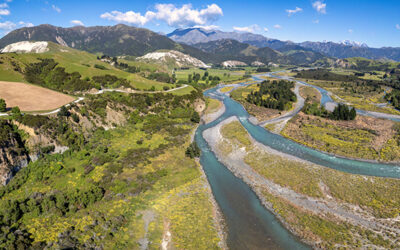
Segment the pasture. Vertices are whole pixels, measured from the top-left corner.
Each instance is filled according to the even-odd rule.
[[[75,100],[75,98],[52,90],[29,84],[18,82],[12,82],[0,81],[0,98],[4,99],[7,104],[7,108],[18,106],[22,111],[40,111],[53,110],[58,108],[62,106]]]

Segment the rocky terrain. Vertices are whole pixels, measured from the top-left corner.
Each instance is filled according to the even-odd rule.
[[[43,42],[39,42],[21,41],[23,42],[19,42],[7,45],[7,46],[0,50],[1,53],[10,53],[14,52],[19,53],[43,53],[49,51],[48,44],[48,42],[42,41]]]
[[[196,58],[190,56],[186,54],[173,50],[169,50],[171,51],[158,51],[149,53],[141,57],[139,57],[135,60],[142,61],[162,64],[169,63],[177,66],[178,67],[195,67],[208,68],[209,66],[207,65],[202,61]]]
[[[224,67],[232,67],[247,66],[247,64],[243,62],[239,61],[231,60],[227,61],[222,62],[221,66],[222,65]]]
[[[4,185],[11,179],[12,175],[20,169],[28,164],[29,158],[28,154],[25,148],[21,138],[19,134],[15,132],[13,125],[5,121],[0,121],[0,177],[0,185]]]

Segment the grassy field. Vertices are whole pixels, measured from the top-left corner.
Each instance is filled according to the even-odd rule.
[[[65,68],[67,73],[79,72],[83,78],[109,74],[122,78],[126,78],[131,82],[132,86],[138,89],[150,89],[153,85],[158,90],[162,90],[164,86],[168,86],[173,87],[174,85],[159,82],[147,79],[137,74],[132,74],[116,68],[108,64],[97,59],[96,55],[66,47],[59,46],[53,43],[49,43],[50,51],[45,53],[37,54],[34,53],[22,54],[9,53],[0,55],[0,67],[0,80],[7,81],[26,82],[22,73],[14,70],[16,64],[23,71],[26,65],[30,63],[38,62],[38,58],[45,58],[54,59],[60,66]],[[129,65],[139,66],[145,69],[154,70],[156,66],[152,65],[140,64],[125,60]],[[94,67],[96,64],[103,66],[105,70]]]
[[[239,122],[233,122],[222,127],[221,132],[225,142],[219,145],[224,154],[229,154],[235,148],[245,148],[247,153],[244,159],[255,171],[267,179],[302,194],[312,197],[323,199],[329,199],[328,195],[332,197],[338,202],[356,205],[369,212],[377,218],[396,218],[400,212],[400,180],[354,175],[311,164],[272,154],[268,152],[255,149],[246,131]],[[320,242],[322,248],[331,248],[335,246],[346,245],[351,248],[360,246],[360,240],[364,246],[369,242],[382,247],[395,247],[386,240],[363,229],[344,222],[328,214],[316,214],[294,205],[289,201],[273,195],[265,189],[264,196],[273,205],[274,211],[281,215],[295,230],[301,236],[314,242]]]
[[[231,71],[227,69],[207,69],[208,72],[210,76],[218,76],[221,80],[221,82],[228,83],[241,79],[245,73],[245,71]],[[189,74],[193,75],[193,73],[197,74],[198,73],[201,77],[204,75],[205,71],[200,69],[192,68],[194,69],[183,70],[179,70],[175,71],[176,77],[178,81],[181,80],[186,81],[188,80],[188,76]],[[200,79],[199,83],[205,83],[207,82]]]
[[[18,106],[21,111],[31,111],[52,110],[71,102],[75,100],[76,98],[54,91],[34,85],[29,84],[25,83],[15,82],[8,82],[0,81],[0,98],[5,99],[8,108]]]

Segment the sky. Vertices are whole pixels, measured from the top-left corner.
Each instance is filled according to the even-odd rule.
[[[99,25],[114,25],[119,23],[146,28],[157,32],[168,33],[178,28],[197,27],[215,28],[225,31],[251,32],[261,34],[267,37],[297,42],[308,41],[332,41],[336,42],[347,40],[362,42],[371,47],[400,47],[400,0],[288,0],[284,1],[254,0],[206,1],[202,0],[172,1],[118,0],[19,0],[0,0],[0,36],[3,36],[12,30],[23,27],[44,24],[51,24],[56,26],[67,27],[78,25],[92,26]]]

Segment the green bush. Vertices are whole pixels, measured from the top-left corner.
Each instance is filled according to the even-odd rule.
[[[107,68],[105,66],[97,64],[95,64],[94,67],[101,70],[107,70]]]
[[[0,112],[6,112],[7,111],[6,108],[6,103],[4,99],[0,99]]]
[[[186,156],[191,158],[200,157],[201,153],[200,149],[197,144],[196,142],[192,142],[186,150],[185,152]]]

